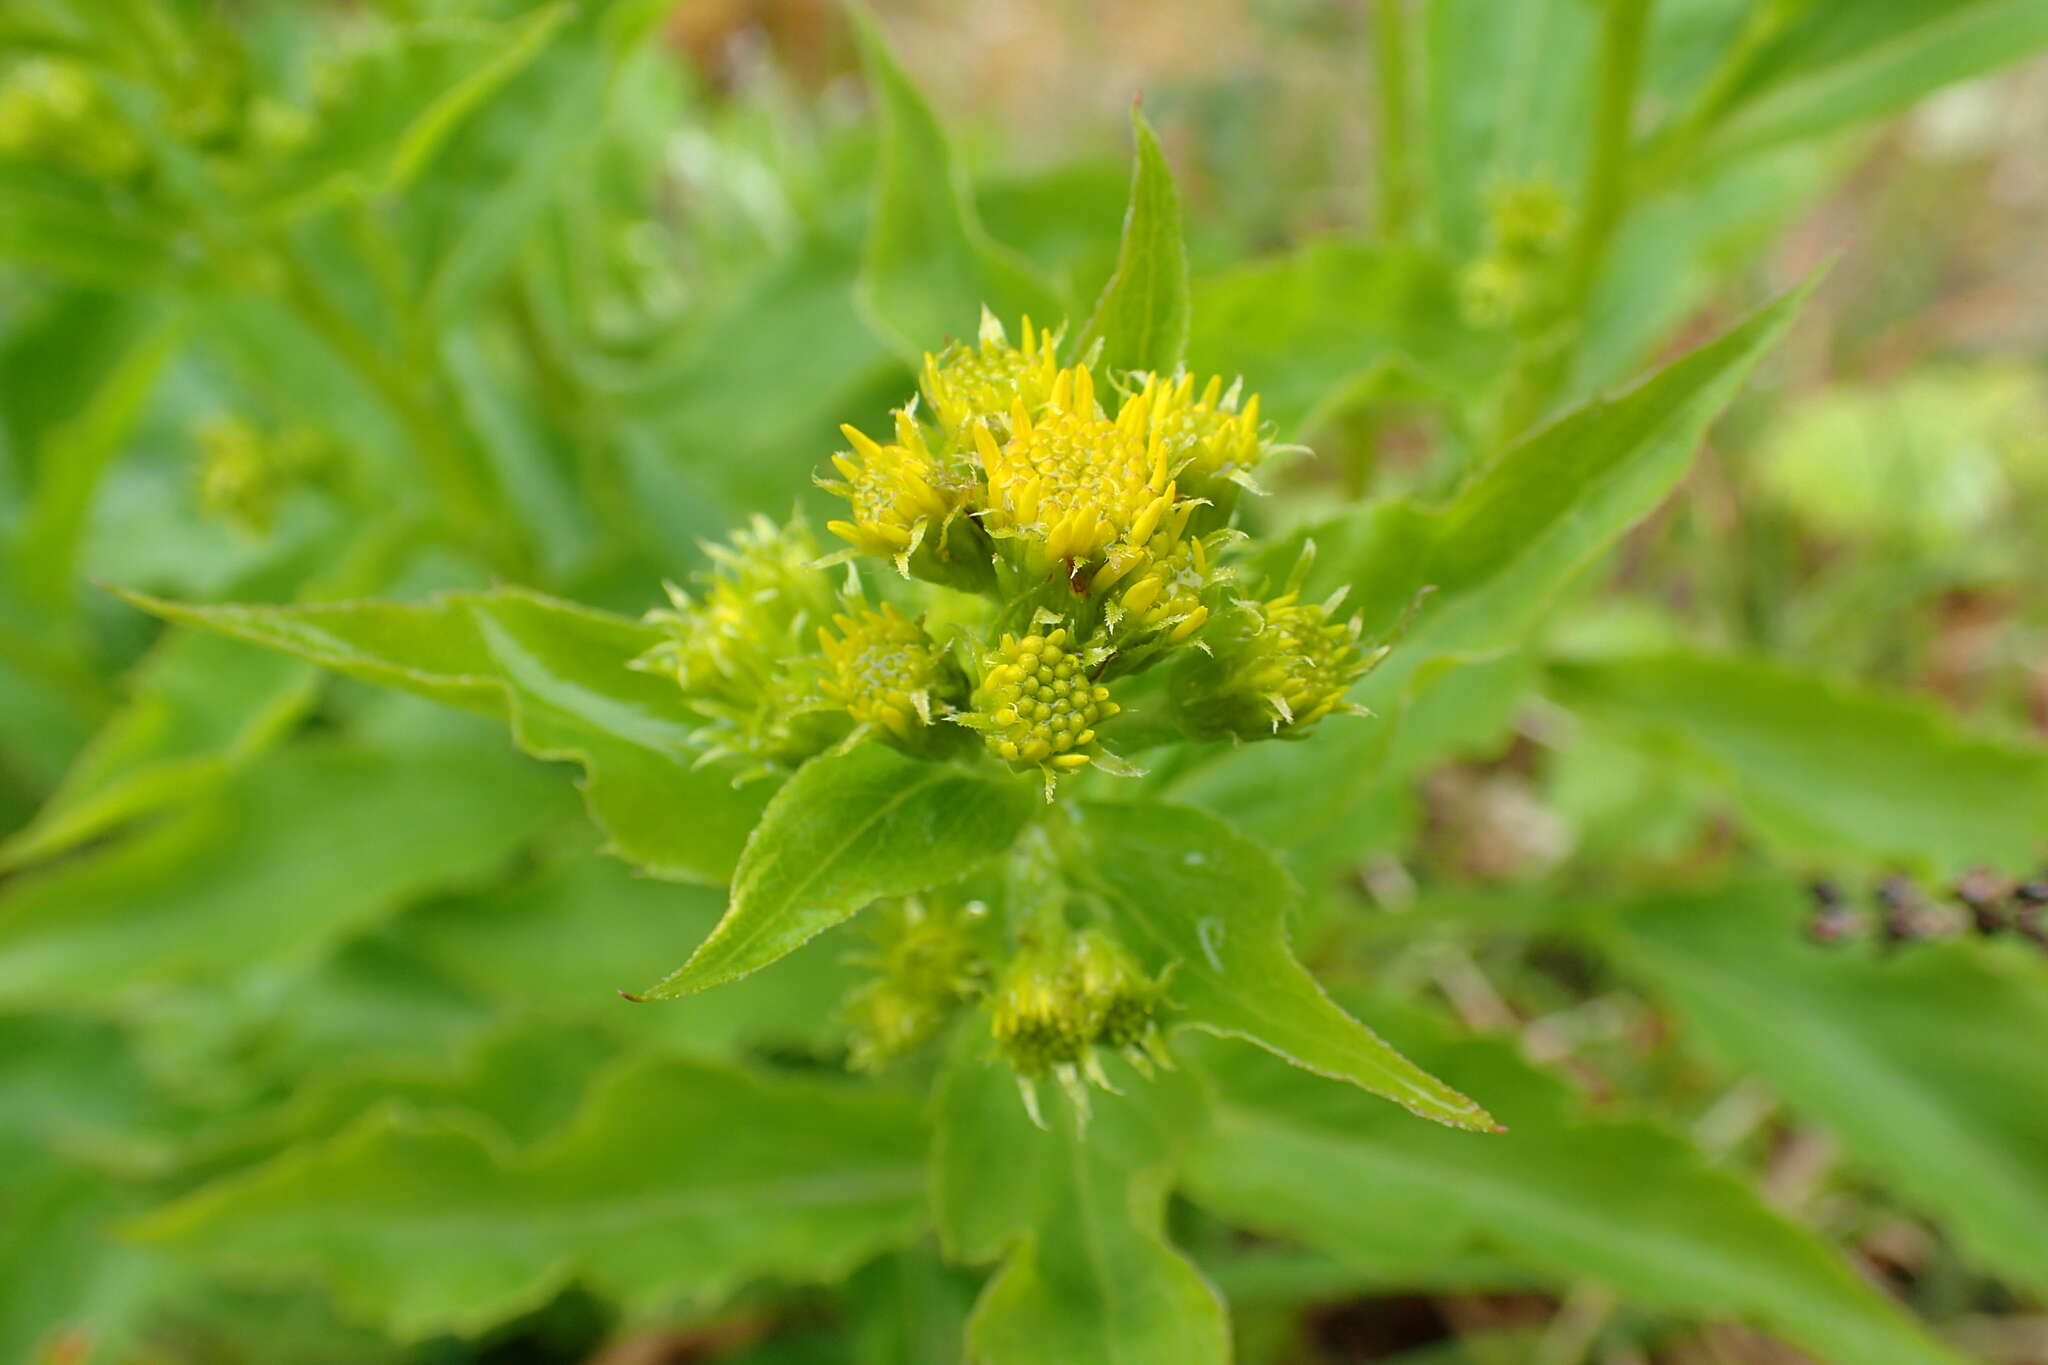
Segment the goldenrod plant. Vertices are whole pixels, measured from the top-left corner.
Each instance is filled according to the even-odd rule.
[[[467,1365],[684,1359],[730,1365],[1626,1365],[2017,1361],[2048,1297],[2048,837],[2041,669],[2047,393],[2014,244],[2039,240],[2042,5],[1981,0],[1377,0],[1366,6],[836,6],[620,0],[15,0],[0,9],[0,1365]]]

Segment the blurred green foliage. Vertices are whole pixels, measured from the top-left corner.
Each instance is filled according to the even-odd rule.
[[[1980,1328],[2048,1303],[2048,958],[2020,932],[1973,936],[1961,910],[1919,907],[1935,942],[1810,944],[1799,879],[2034,873],[2048,807],[2040,665],[2045,382],[2038,343],[1892,342],[1968,242],[1917,240],[1925,215],[1844,183],[1878,179],[1970,219],[1991,192],[1919,160],[1893,115],[2048,45],[2039,0],[1428,0],[1349,11],[1273,3],[1226,9],[1275,60],[1333,48],[1359,83],[1373,44],[1407,79],[1372,133],[1407,158],[1391,207],[1344,182],[1337,96],[1292,103],[1238,68],[1160,78],[1131,175],[1109,134],[1034,169],[1004,160],[1005,130],[943,116],[908,13],[587,0],[395,0],[358,4],[15,0],[0,16],[0,1359],[33,1362],[440,1362],[593,1359],[604,1346],[739,1363],[1677,1360],[1736,1320],[1842,1365],[1982,1356]],[[1103,900],[1187,1013],[1177,1069],[1035,1129],[973,1027],[880,1077],[848,1077],[841,999],[874,977],[871,900],[945,882],[1023,821],[1002,789],[942,778],[923,800],[976,815],[957,848],[857,847],[798,897],[770,866],[740,873],[732,903],[796,913],[818,941],[753,976],[658,1006],[621,1003],[711,934],[757,817],[824,845],[818,812],[693,760],[667,681],[624,668],[659,632],[631,621],[747,515],[826,505],[808,485],[848,420],[876,429],[926,347],[971,332],[981,303],[1104,336],[1130,363],[1247,375],[1282,441],[1311,444],[1248,509],[1280,574],[1313,539],[1315,592],[1340,586],[1399,647],[1353,695],[1378,713],[1317,737],[1165,762],[1088,824]],[[1509,1125],[1497,1138],[1444,1130],[1276,1057],[1382,1089],[1440,1076]],[[1429,1295],[1429,1331],[1346,1355],[1340,1314]],[[1830,212],[1852,219],[1833,279],[1783,295],[1807,270]],[[1459,1320],[1461,1304],[1535,1302],[1534,1323]],[[1223,956],[1187,907],[1215,900],[1236,918]],[[168,626],[98,584],[175,603]]]

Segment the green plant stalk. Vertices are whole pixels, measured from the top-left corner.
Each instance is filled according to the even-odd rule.
[[[1632,124],[1647,41],[1652,0],[1609,0],[1604,17],[1598,69],[1599,99],[1594,121],[1592,154],[1583,191],[1580,219],[1567,264],[1567,299],[1574,312],[1580,311],[1594,288],[1618,227],[1627,210],[1630,192]]]
[[[506,288],[505,309],[513,336],[534,377],[542,406],[571,449],[579,486],[590,512],[618,534],[641,540],[641,530],[603,412],[593,407],[581,379],[560,352],[541,315],[531,274],[522,269]]]
[[[284,299],[390,409],[425,462],[457,537],[483,555],[493,568],[514,577],[523,577],[528,558],[518,520],[508,507],[494,477],[470,449],[450,435],[425,392],[407,375],[391,365],[350,317],[340,310],[296,253],[286,246],[277,253],[284,271]]]
[[[1638,174],[1641,187],[1654,191],[1671,183],[1688,171],[1701,142],[1728,105],[1742,82],[1748,78],[1763,47],[1783,29],[1787,7],[1769,3],[1753,12],[1688,109],[1650,136],[1640,155]]]
[[[1559,299],[1550,326],[1537,328],[1523,344],[1522,355],[1496,418],[1495,445],[1506,445],[1542,415],[1567,380],[1582,335],[1585,312],[1600,279],[1615,234],[1628,211],[1632,190],[1632,125],[1640,84],[1653,0],[1606,0],[1597,64],[1598,90],[1590,150],[1575,232],[1564,262]]]
[[[1410,116],[1409,39],[1405,0],[1375,0],[1373,41],[1378,105],[1378,224],[1382,237],[1397,240],[1410,230],[1414,198],[1413,163],[1410,154],[1412,123]]]

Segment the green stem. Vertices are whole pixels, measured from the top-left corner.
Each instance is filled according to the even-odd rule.
[[[641,540],[641,526],[633,507],[627,481],[601,413],[590,403],[581,377],[560,353],[536,297],[537,286],[528,272],[521,270],[507,288],[507,312],[513,333],[534,377],[541,403],[572,452],[578,481],[588,510],[610,536]]]
[[[1592,154],[1584,187],[1578,231],[1568,260],[1567,295],[1574,312],[1580,312],[1597,284],[1611,241],[1628,207],[1632,126],[1647,38],[1652,0],[1607,0],[1598,66],[1599,98],[1594,124]]]
[[[296,252],[286,245],[277,253],[284,270],[285,299],[392,411],[425,464],[457,537],[477,550],[497,570],[517,579],[524,576],[527,560],[518,532],[518,523],[506,507],[495,479],[474,451],[452,436],[427,391],[404,369],[393,365],[364,332],[334,301]]]
[[[1632,189],[1632,130],[1653,0],[1605,0],[1597,65],[1598,90],[1589,156],[1574,236],[1563,264],[1560,292],[1548,327],[1536,327],[1522,346],[1522,356],[1496,419],[1496,445],[1506,445],[1541,416],[1568,379],[1583,334],[1586,312],[1600,281],[1616,231],[1628,211]]]
[[[1749,76],[1758,55],[1783,28],[1788,7],[1769,2],[1754,10],[1736,40],[1730,45],[1688,109],[1651,136],[1639,156],[1638,174],[1641,187],[1653,192],[1669,184],[1689,169],[1700,144],[1729,105],[1737,89]]]
[[[1378,216],[1381,235],[1394,240],[1407,234],[1413,210],[1414,188],[1410,149],[1412,126],[1410,117],[1409,44],[1406,0],[1375,0],[1373,41],[1378,103]]]

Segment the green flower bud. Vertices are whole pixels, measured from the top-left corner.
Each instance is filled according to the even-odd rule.
[[[79,63],[55,57],[37,57],[16,64],[0,84],[0,155],[64,165],[88,177],[104,181],[125,181],[144,168],[145,148],[116,112],[92,71]]]
[[[257,537],[268,534],[286,497],[298,486],[320,475],[333,453],[321,437],[307,429],[295,427],[269,432],[241,415],[223,414],[204,419],[193,430],[199,450],[198,497],[203,510]]]
[[[875,1072],[919,1048],[936,1035],[963,1000],[981,989],[985,973],[977,945],[965,922],[965,912],[930,914],[920,902],[911,901],[893,918],[893,939],[870,961],[879,969],[876,977],[853,992],[845,1002],[844,1015],[849,1031],[849,1066],[856,1071]]]
[[[1024,1080],[1035,1080],[1060,1069],[1077,1067],[1093,1044],[1098,1022],[1081,997],[1073,962],[1064,942],[1050,947],[1029,943],[1005,966],[991,999],[992,1033],[1000,1053]]]
[[[821,626],[817,635],[831,670],[821,683],[822,692],[843,704],[859,726],[870,727],[899,742],[917,742],[933,722],[934,707],[946,711],[965,694],[964,680],[950,658],[934,644],[923,628],[886,602],[880,609],[833,616],[837,635]]]
[[[1156,1014],[1163,982],[1148,978],[1124,946],[1098,930],[1082,930],[1075,938],[1072,958],[1081,1008],[1090,1022],[1093,1043],[1122,1052],[1143,1072],[1154,1059],[1164,1063],[1166,1058],[1156,1025]]]
[[[1349,689],[1377,663],[1386,650],[1367,650],[1360,643],[1361,628],[1357,618],[1335,619],[1342,592],[1320,604],[1303,603],[1294,589],[1268,601],[1244,605],[1204,638],[1210,652],[1189,655],[1175,672],[1170,687],[1185,728],[1201,738],[1299,738],[1324,717],[1337,712],[1361,713],[1345,699]]]
[[[801,762],[835,743],[848,728],[844,714],[821,692],[820,665],[813,648],[819,626],[832,616],[837,599],[829,576],[815,564],[819,547],[801,517],[781,528],[758,516],[726,546],[705,546],[714,564],[696,597],[672,584],[666,586],[672,609],[650,611],[645,619],[662,630],[665,638],[634,661],[636,669],[673,676],[691,706],[708,721],[697,737],[706,746],[705,761],[734,754],[755,760],[746,777]]]
[[[1034,1083],[1050,1074],[1060,1083],[1085,1118],[1088,1106],[1084,1081],[1113,1091],[1095,1049],[1115,1048],[1147,1075],[1153,1063],[1171,1065],[1154,1022],[1164,981],[1148,978],[1127,950],[1100,929],[1087,929],[1049,942],[1027,941],[1003,972],[991,999],[992,1033],[999,1052],[1017,1073],[1023,1098],[1035,1122],[1042,1124]]]
[[[1572,216],[1568,200],[1556,185],[1540,180],[1503,185],[1488,195],[1489,229],[1493,243],[1500,251],[1521,258],[1544,258],[1556,255],[1566,244]]]

